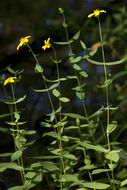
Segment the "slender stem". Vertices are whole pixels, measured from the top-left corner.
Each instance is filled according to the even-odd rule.
[[[17,148],[15,142],[15,136],[14,127],[12,124],[12,130],[13,128],[12,133],[14,144],[15,151],[17,151]],[[13,120],[13,106],[10,104],[8,104],[10,113],[11,115],[11,123]],[[14,90],[12,85],[11,83],[11,87],[13,96],[13,101],[15,101]],[[20,171],[21,175],[21,178],[24,185],[24,176],[22,172],[23,171]],[[8,102],[10,101],[7,95],[5,87],[3,86],[6,97]],[[21,156],[21,164],[19,158],[18,160],[18,164],[23,166],[23,161]]]
[[[66,21],[64,13],[62,14],[63,16],[63,21],[64,25],[63,25],[65,29],[66,34],[67,42],[69,42],[69,37],[67,28]],[[69,48],[71,56],[73,54],[70,43],[68,43]]]
[[[53,45],[50,46],[52,47],[54,54],[55,62],[57,70],[58,86],[59,90],[59,93],[61,91],[60,86],[60,81],[59,70],[57,57],[55,49],[53,46]],[[61,107],[62,106],[61,101],[59,98],[59,107]],[[61,108],[60,111],[60,123],[61,121],[61,115],[62,117],[61,112]]]
[[[22,181],[24,185],[25,183],[25,173],[23,161],[22,155],[19,160],[18,158],[18,163],[22,168],[22,170],[20,170]],[[12,96],[15,108],[15,112],[18,113],[17,108],[17,106],[15,100],[15,96],[13,84],[11,82],[11,86]],[[20,136],[20,132],[19,127],[17,121],[16,124],[18,136],[19,134]],[[19,144],[19,149],[18,147],[19,151],[21,149],[20,144],[20,142],[18,142]]]
[[[94,144],[96,144],[96,143],[92,130],[90,128],[90,123],[87,111],[85,103],[84,98],[82,91],[81,83],[79,79],[77,71],[74,69],[75,74],[76,76],[77,82],[80,88],[81,100],[83,108],[85,114],[89,129],[89,132],[92,138]],[[69,42],[69,37],[67,28],[66,23],[65,16],[63,12],[63,21],[65,24],[65,26],[64,26],[66,34],[67,42]],[[68,43],[69,49],[72,56],[73,54],[72,49],[70,43]]]
[[[90,172],[90,170],[88,170],[88,174],[91,182],[93,182],[92,176]],[[85,148],[83,148],[84,156],[87,157],[86,151]],[[95,188],[92,189],[97,190]]]
[[[60,155],[60,190],[62,190],[62,174],[64,170],[64,163],[63,154],[62,139],[61,128],[62,130],[61,121],[62,117],[61,110],[60,108],[60,125],[58,131],[60,139],[59,141]],[[58,85],[59,91],[60,92],[61,92],[60,85],[60,81],[59,70],[57,57],[55,49],[53,46],[53,45],[50,46],[52,47],[54,54],[55,62],[57,70]],[[59,98],[59,107],[62,107],[61,101]]]
[[[55,113],[55,111],[52,101],[48,88],[45,80],[44,77],[43,73],[42,72],[40,73],[44,83],[45,88],[46,88],[49,100],[52,110],[55,116],[55,121],[57,124],[57,119]],[[32,49],[29,45],[28,43],[27,45],[34,58],[36,62],[36,64],[39,64],[39,62],[36,55],[35,54]]]
[[[103,40],[101,26],[99,16],[98,17],[99,31],[100,38],[101,44],[102,56],[104,65],[104,69],[105,81],[107,81],[107,71],[105,61],[105,56],[104,51]],[[106,92],[107,106],[107,128],[108,128],[110,121],[109,102],[109,90],[107,85],[105,88]],[[109,134],[107,133],[108,148],[109,155],[111,151],[110,141]],[[114,190],[116,189],[114,181],[114,176],[113,169],[112,167],[111,172],[113,182],[112,186],[113,184],[113,188]],[[111,154],[110,156],[110,161],[111,167],[113,166],[112,163]]]
[[[62,190],[62,172],[64,171],[64,167],[63,154],[62,144],[61,133],[61,127],[60,127],[58,132],[59,134],[60,139],[59,140],[58,145],[59,143],[60,155],[60,161],[61,159],[60,164],[60,190]],[[41,74],[45,87],[47,90],[48,97],[50,102],[51,107],[55,117],[55,122],[57,125],[57,118],[56,118],[54,106],[49,92],[44,76],[42,72],[41,73]],[[39,64],[38,60],[31,47],[27,44],[27,45],[33,56],[36,62],[36,64]],[[59,71],[57,63],[56,65],[57,69],[57,73],[59,85],[59,92],[60,90],[60,84]],[[54,53],[55,59],[57,59],[55,50],[53,46],[52,46]],[[61,110],[60,112],[60,123],[61,121]],[[59,105],[61,106],[61,101],[59,101]],[[55,131],[55,128],[54,129]]]
[[[90,123],[86,107],[83,94],[82,91],[81,83],[79,79],[77,71],[74,69],[74,70],[76,77],[78,85],[80,88],[81,99],[83,107],[84,112],[86,117],[89,128],[89,132],[91,136],[94,143],[95,145],[96,143],[96,142],[93,134],[90,128]],[[69,38],[68,32],[66,24],[65,16],[63,12],[62,16],[63,14],[63,22],[65,25],[64,26],[66,34],[67,42],[69,42]],[[70,52],[70,56],[73,56],[73,53],[70,43],[68,43],[68,45]],[[91,181],[93,181],[92,178],[91,174],[89,171],[88,173]],[[96,189],[94,188],[93,188],[94,190]]]

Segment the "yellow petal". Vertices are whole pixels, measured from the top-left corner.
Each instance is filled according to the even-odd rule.
[[[107,13],[105,12],[107,11],[103,10],[98,11],[100,12]]]
[[[94,13],[92,13],[88,15],[88,18],[90,18],[96,14]]]

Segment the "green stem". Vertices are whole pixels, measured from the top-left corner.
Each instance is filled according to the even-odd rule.
[[[43,74],[42,72],[40,73],[44,83],[45,88],[46,88],[49,100],[52,110],[55,116],[55,121],[57,124],[57,119],[55,114],[55,110],[52,102],[51,96],[50,96],[48,88]],[[31,47],[30,47],[28,43],[27,45],[34,58],[36,62],[36,64],[39,64],[39,62]]]
[[[96,143],[93,133],[90,128],[90,123],[87,111],[84,99],[82,91],[81,83],[79,79],[77,71],[74,69],[75,74],[76,76],[77,82],[80,88],[81,98],[81,100],[83,108],[85,114],[89,129],[89,132],[92,138],[94,144],[96,144]],[[65,16],[63,12],[63,21],[65,24],[65,26],[64,26],[66,34],[67,42],[69,42],[69,37],[67,28],[66,23]],[[70,44],[68,44],[71,56],[72,54],[73,56],[73,52]]]
[[[90,172],[90,170],[88,170],[88,174],[91,182],[93,182],[92,176]],[[85,148],[83,148],[84,156],[87,157],[86,151]],[[97,190],[95,188],[92,189]]]
[[[67,28],[66,21],[64,13],[62,14],[63,16],[63,21],[64,25],[63,25],[65,29],[66,34],[67,42],[69,42],[69,37]],[[73,53],[71,47],[71,46],[72,45],[68,44],[70,52],[70,55],[74,54]]]
[[[60,125],[58,131],[60,139],[59,141],[60,155],[60,190],[62,190],[62,174],[64,170],[64,166],[63,151],[62,140],[62,136],[61,132],[62,126]],[[52,48],[54,53],[55,62],[57,71],[57,75],[58,83],[59,92],[61,92],[60,85],[60,81],[59,70],[57,57],[56,53],[55,48],[51,45]],[[62,115],[61,112],[61,108],[60,110],[60,124],[61,124]],[[62,107],[61,101],[59,98],[59,107]]]
[[[88,115],[86,108],[86,107],[82,91],[81,83],[79,79],[77,71],[74,69],[74,70],[76,77],[79,88],[80,86],[81,99],[83,107],[84,112],[86,117],[89,129],[89,132],[91,136],[94,143],[95,145],[96,143],[96,142],[93,134],[90,128],[90,123]],[[66,23],[65,16],[63,12],[62,16],[63,14],[63,22],[65,25],[64,26],[66,34],[67,42],[69,42],[69,37],[67,28]],[[70,43],[68,43],[69,48],[70,52],[70,56],[73,56],[73,53]],[[89,171],[88,173],[91,181],[93,181],[92,178],[91,174]],[[96,189],[94,188],[93,188],[94,190]]]
[[[64,169],[63,153],[62,145],[61,134],[61,126],[59,129],[59,134],[60,140],[59,140],[60,156],[60,161],[61,159],[60,164],[60,190],[62,190],[62,173]],[[55,116],[55,122],[57,125],[57,119],[55,113],[55,111],[51,97],[49,93],[49,91],[47,85],[43,74],[41,71],[42,80],[43,78],[44,85],[47,90],[47,92],[50,104],[53,112]],[[36,62],[36,64],[39,64],[38,60],[31,47],[27,44],[27,45],[33,56]],[[60,89],[60,84],[59,71],[57,63],[56,65],[57,69],[57,73],[59,85],[59,91]],[[53,49],[53,45],[52,47],[54,52],[55,57],[56,59],[56,53],[54,47]],[[61,120],[61,110],[60,112],[60,122]],[[61,107],[61,102],[59,103],[60,105]],[[54,129],[55,131],[55,128]]]
[[[101,26],[99,16],[98,17],[99,31],[100,38],[101,44],[102,56],[104,65],[104,69],[105,81],[107,80],[107,71],[105,61],[105,56],[104,51],[103,40]],[[107,106],[107,129],[108,127],[110,122],[110,118],[109,105],[109,90],[107,85],[105,88],[106,92]],[[116,189],[114,181],[114,177],[113,168],[111,169],[111,173],[113,182],[112,186],[113,184],[113,190],[117,190]],[[110,140],[109,135],[107,132],[108,149],[109,153],[111,152]],[[112,160],[110,157],[110,163],[112,167],[112,161]]]
[[[19,160],[18,158],[18,163],[20,167],[21,165],[22,169],[23,170],[20,170],[22,181],[24,185],[25,183],[25,173],[23,161],[22,155]],[[18,113],[17,108],[17,106],[15,102],[15,96],[13,84],[11,82],[11,85],[12,97],[14,104],[15,108],[15,112]],[[20,132],[19,127],[16,121],[16,126],[18,135],[20,135]],[[18,150],[19,149],[20,150],[21,149],[20,146],[20,142],[18,142],[19,146]]]

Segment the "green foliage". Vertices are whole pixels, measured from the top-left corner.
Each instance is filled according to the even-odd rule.
[[[102,49],[103,61],[98,61],[94,60],[98,52],[98,48],[90,49],[86,45],[81,39],[80,42],[80,48],[84,50],[84,55],[77,56],[77,55],[73,49],[73,44],[77,42],[80,36],[80,30],[70,39],[69,34],[67,29],[69,26],[66,22],[63,8],[58,8],[63,17],[63,24],[66,34],[67,41],[63,42],[55,42],[51,41],[47,46],[52,49],[53,54],[51,57],[51,62],[56,65],[56,80],[48,79],[31,47],[27,44],[29,49],[35,60],[35,66],[34,70],[36,74],[40,76],[44,87],[43,89],[30,89],[35,92],[40,93],[47,93],[52,111],[46,115],[46,119],[40,122],[43,132],[44,133],[40,136],[45,144],[46,153],[43,153],[43,149],[39,148],[41,154],[37,155],[28,153],[33,152],[33,148],[37,142],[32,135],[36,135],[36,131],[28,128],[29,124],[27,121],[22,121],[22,111],[20,111],[18,106],[28,97],[25,95],[19,98],[15,97],[15,92],[16,86],[21,79],[22,70],[14,71],[9,65],[6,69],[10,75],[14,75],[17,79],[16,82],[12,82],[10,85],[11,96],[7,94],[6,89],[7,88],[4,84],[5,79],[5,75],[2,75],[0,83],[1,84],[6,95],[6,99],[1,99],[2,103],[9,108],[9,113],[4,113],[0,115],[0,118],[6,118],[5,124],[8,124],[7,128],[0,126],[0,132],[12,137],[14,146],[13,148],[13,152],[1,153],[0,158],[7,158],[8,162],[0,161],[0,171],[1,173],[9,169],[19,172],[22,184],[9,188],[9,190],[26,190],[34,188],[43,181],[48,184],[48,189],[72,190],[73,189],[79,190],[96,189],[122,189],[122,187],[127,186],[126,151],[126,147],[119,142],[119,137],[121,133],[126,130],[127,125],[118,117],[119,112],[118,108],[120,108],[127,103],[125,94],[120,94],[123,89],[117,82],[116,87],[113,82],[118,80],[121,76],[126,76],[127,71],[122,71],[111,75],[107,69],[108,66],[114,66],[122,64],[127,60],[127,56],[125,55],[117,61],[105,62],[102,36],[99,18],[99,31]],[[54,45],[61,46],[68,46],[69,50],[67,57],[68,65],[71,67],[73,74],[62,77],[60,75],[59,68],[64,60],[57,57]],[[104,66],[104,75],[100,82],[101,86],[96,84],[93,88],[91,86],[89,75],[82,65],[83,64],[100,66]],[[91,87],[98,97],[100,92],[102,96],[106,96],[106,105],[100,108],[100,106],[94,107],[94,110],[90,109],[87,109],[87,97],[89,97],[88,91]],[[73,101],[78,98],[82,106],[80,114],[76,109],[69,110]],[[69,94],[63,91],[64,85],[68,84],[71,80],[73,84],[69,90]],[[112,104],[110,103],[110,95],[114,99],[118,99]],[[116,30],[116,31],[120,31],[120,25]],[[113,93],[114,88],[116,88],[116,94]],[[116,18],[121,20],[119,15]],[[117,106],[117,101],[119,101],[119,105]],[[93,70],[94,77],[96,74]]]

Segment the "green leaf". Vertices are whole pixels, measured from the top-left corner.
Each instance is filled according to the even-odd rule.
[[[84,100],[85,96],[85,94],[82,90],[81,92],[76,91],[76,95],[80,100]]]
[[[7,70],[11,73],[15,75],[16,73],[12,68],[8,67]]]
[[[79,56],[71,60],[71,63],[76,63],[81,61],[82,57],[83,56]]]
[[[76,162],[77,159],[75,155],[67,153],[63,153],[63,157],[71,160],[75,160]]]
[[[95,55],[98,49],[96,48],[88,54],[91,56]]]
[[[52,91],[54,96],[58,98],[59,97],[61,96],[60,92],[56,89],[55,89]]]
[[[85,120],[87,119],[83,116],[78,114],[72,113],[63,113],[61,114],[72,118],[75,118],[78,119],[76,118]]]
[[[4,102],[6,104],[16,104],[22,102],[26,97],[26,95],[22,96],[24,97],[17,99],[19,100],[13,101],[6,101],[1,99],[0,101]]]
[[[0,153],[0,157],[8,157],[12,155],[12,153],[2,153],[1,155]]]
[[[44,127],[52,127],[52,124],[45,122],[40,122],[41,126]]]
[[[18,166],[18,164],[14,162],[4,162],[0,163],[0,168],[12,169],[20,171],[21,169],[22,171],[22,167],[20,166]]]
[[[80,71],[82,70],[80,66],[76,64],[74,64],[73,67],[75,70]]]
[[[41,162],[43,168],[51,172],[52,171],[57,171],[59,169],[56,164],[56,163],[48,161],[45,161]]]
[[[100,116],[105,110],[102,108],[100,109],[91,115],[90,114],[89,119],[93,119],[92,118]]]
[[[53,111],[50,115],[50,121],[53,122],[55,118],[55,113]]]
[[[14,122],[9,122],[5,121],[5,123],[7,123],[9,125],[13,126],[18,124],[19,125],[25,125],[23,124],[27,123],[27,121],[25,122],[16,122],[18,123]]]
[[[69,181],[74,182],[79,182],[79,180],[77,174],[64,174],[63,177],[65,180],[69,182]]]
[[[25,95],[21,98],[20,98],[15,102],[16,104],[22,102],[26,97],[26,95]]]
[[[105,63],[92,60],[86,57],[85,57],[87,60],[89,62],[96,65],[104,65],[105,64],[107,66],[111,66],[121,64],[127,60],[127,56],[126,56],[121,59],[122,60],[111,62],[105,62]]]
[[[125,181],[122,181],[120,186],[124,186],[127,185],[127,179],[123,180]]]
[[[43,77],[46,82],[56,83],[57,81],[59,85],[59,81],[66,81],[68,79],[66,78],[60,78],[56,80],[51,80],[47,79],[44,75]]]
[[[112,79],[108,79],[104,81],[104,84],[99,86],[99,85],[96,86],[99,88],[103,88],[107,87],[112,83]]]
[[[86,86],[86,83],[82,84],[81,86],[77,86],[71,89],[73,90],[81,92],[83,92],[83,87]]]
[[[122,76],[127,75],[127,71],[124,71],[120,72],[116,74],[115,75],[114,77],[113,75],[112,81],[113,81],[121,77]]]
[[[22,152],[23,151],[19,150],[15,152],[11,155],[11,160],[12,162],[18,159],[22,156]]]
[[[73,40],[71,40],[67,42],[54,42],[55,44],[62,45],[67,45],[73,43]]]
[[[78,141],[79,144],[87,149],[91,149],[97,151],[107,153],[108,151],[108,150],[99,145],[94,145],[90,144],[85,141],[82,142],[81,140],[79,143]]]
[[[124,168],[120,170],[119,171],[116,176],[117,178],[123,180],[127,178],[127,170],[124,166]],[[125,158],[125,160],[126,160],[126,159]]]
[[[2,118],[6,117],[12,114],[9,113],[7,114],[2,114],[1,113],[0,118]]]
[[[97,166],[93,164],[88,164],[80,168],[82,170],[91,170],[97,168]]]
[[[36,175],[36,173],[34,172],[27,172],[25,176],[27,178],[31,179],[35,177]]]
[[[84,42],[80,40],[80,43],[83,49],[86,50],[87,48]]]
[[[113,121],[111,125],[110,123],[107,127],[107,134],[109,134],[113,132],[117,127],[117,122],[115,121]]]
[[[57,133],[53,131],[49,132],[45,133],[44,132],[43,137],[47,136],[51,136],[51,137],[59,139],[59,137]]]
[[[105,158],[109,160],[113,160],[112,161],[117,163],[119,160],[119,154],[116,152],[120,152],[118,151],[114,150],[105,155]]]
[[[110,169],[97,169],[92,171],[92,175],[101,173],[111,171]]]
[[[77,79],[77,77],[75,76],[67,76],[67,79]]]
[[[44,89],[38,90],[32,89],[36,92],[47,92],[57,87],[58,87],[59,83],[56,83],[52,85],[47,89]]]
[[[27,143],[26,142],[24,139],[24,144],[22,150],[26,150],[29,146],[33,145],[36,141],[36,140],[31,141]]]
[[[88,76],[88,74],[84,71],[80,71],[79,74],[84,77],[87,78]]]
[[[6,133],[9,134],[10,132],[10,130],[8,128],[0,127],[0,132]]]
[[[35,163],[31,164],[31,168],[34,169],[38,169],[42,168],[42,166],[40,162]]]
[[[31,157],[34,159],[40,159],[38,160],[42,159],[46,160],[59,158],[59,156],[38,156],[36,157]]]
[[[36,131],[35,130],[31,130],[27,131],[26,130],[22,132],[22,134],[27,135],[31,135],[36,134]]]
[[[35,70],[36,73],[43,73],[43,69],[40,64],[36,63]]]
[[[7,189],[10,190],[23,190],[30,189],[25,185],[21,185],[23,186],[17,186],[9,188]]]
[[[73,39],[70,39],[74,41],[78,39],[80,35],[80,31],[78,31],[72,38]]]
[[[106,189],[110,187],[110,185],[104,183],[94,182],[90,182],[88,183],[83,183],[83,186],[89,188],[98,189],[102,189],[100,190],[105,189]]]
[[[58,99],[62,102],[65,102],[66,103],[70,101],[67,97],[61,97]]]

